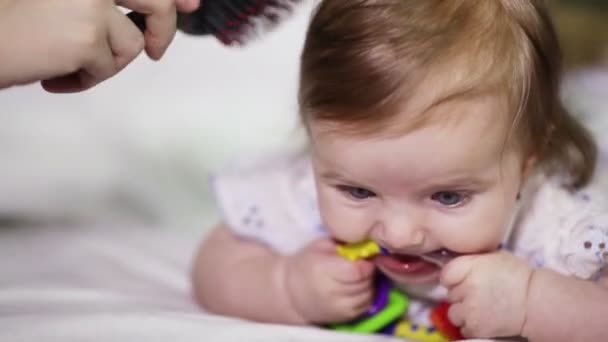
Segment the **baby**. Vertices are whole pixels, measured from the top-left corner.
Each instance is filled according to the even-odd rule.
[[[207,237],[198,254],[193,275],[197,299],[209,311],[258,321],[291,324],[322,324],[347,321],[365,313],[373,299],[373,271],[380,270],[409,295],[450,300],[449,318],[468,337],[524,336],[532,341],[600,341],[607,335],[608,291],[602,285],[604,222],[601,200],[585,198],[580,191],[592,178],[596,153],[595,144],[583,127],[564,111],[558,100],[560,52],[552,24],[541,1],[523,0],[458,1],[454,0],[322,0],[311,21],[302,54],[299,97],[301,117],[310,139],[307,151],[275,157],[216,175],[214,185],[225,220]],[[352,243],[371,239],[390,252],[370,260],[348,261],[336,254],[337,243]],[[443,268],[421,256],[444,249],[459,255]]]

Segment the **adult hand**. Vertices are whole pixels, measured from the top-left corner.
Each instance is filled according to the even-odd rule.
[[[144,49],[153,60],[161,58],[174,36],[176,29],[176,8],[183,12],[197,9],[199,0],[121,0],[118,5],[147,14],[147,30],[144,36],[116,5],[113,0],[0,0],[0,41],[4,43],[0,48],[0,88],[42,80],[43,87],[50,92],[76,92],[88,89],[113,76],[124,68]]]

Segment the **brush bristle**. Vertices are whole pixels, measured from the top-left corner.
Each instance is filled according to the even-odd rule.
[[[224,45],[242,45],[252,38],[272,29],[292,13],[294,6],[303,0],[204,0],[200,8],[194,12],[186,14],[182,13],[178,15],[178,28],[185,33],[193,35],[203,35],[210,34],[216,36]]]

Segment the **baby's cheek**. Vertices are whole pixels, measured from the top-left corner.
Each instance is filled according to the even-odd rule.
[[[506,232],[508,218],[503,213],[494,211],[494,215],[488,215],[483,211],[479,211],[477,215],[464,216],[459,219],[452,218],[451,222],[446,222],[446,226],[450,229],[444,230],[445,234],[440,239],[445,247],[454,251],[462,253],[475,253],[493,251],[501,244]]]
[[[324,200],[319,199],[321,216],[324,226],[333,237],[344,242],[356,242],[364,240],[368,238],[373,221],[369,216],[365,209],[349,207],[337,201],[333,201],[327,198]]]

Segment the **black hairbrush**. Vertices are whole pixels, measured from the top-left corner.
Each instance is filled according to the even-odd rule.
[[[213,35],[225,45],[242,45],[261,28],[267,30],[277,25],[287,15],[291,14],[294,5],[302,0],[201,0],[201,7],[192,13],[178,13],[177,27],[182,32],[193,35]],[[134,22],[141,31],[145,31],[145,15],[137,12],[131,12],[126,15]]]

